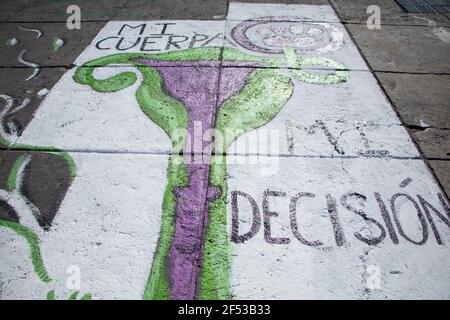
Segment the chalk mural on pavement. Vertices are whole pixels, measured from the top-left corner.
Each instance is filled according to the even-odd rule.
[[[449,255],[445,249],[450,239],[450,214],[448,204],[423,163],[415,147],[330,6],[253,4],[231,4],[227,21],[110,21],[48,94],[23,134],[7,145],[21,154],[12,162],[6,190],[2,190],[2,209],[0,235],[0,254],[6,258],[0,269],[3,298],[75,298],[82,292],[81,298],[208,299],[250,298],[307,298],[448,297],[448,290],[441,280],[448,276]],[[45,221],[37,204],[42,198],[29,199],[21,185],[38,167],[31,168],[34,150],[52,157],[59,176],[67,175]],[[367,289],[372,264],[384,271],[383,287]],[[67,269],[74,265],[80,268],[81,288],[67,288]],[[15,129],[4,124],[2,136],[6,142]],[[5,96],[4,115],[12,110],[12,100]],[[421,293],[406,289],[419,284],[425,289]],[[16,256],[31,252],[29,262]],[[12,241],[17,233],[25,242]],[[35,272],[35,276],[26,271],[29,265]],[[444,263],[431,263],[436,258]]]

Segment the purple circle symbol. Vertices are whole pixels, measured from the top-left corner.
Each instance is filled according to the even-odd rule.
[[[336,27],[328,23],[303,22],[300,17],[281,17],[266,17],[256,20],[248,20],[244,21],[233,28],[231,34],[233,39],[242,47],[249,50],[262,53],[275,54],[283,54],[283,48],[292,48],[298,53],[324,53],[337,50],[343,45],[343,33]]]

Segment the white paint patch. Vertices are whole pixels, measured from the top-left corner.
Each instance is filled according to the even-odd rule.
[[[427,21],[428,25],[432,27],[433,27],[432,30],[433,34],[443,42],[446,43],[450,43],[450,33],[448,30],[448,28],[440,27],[434,27],[436,26],[436,22],[432,20],[426,18],[413,15],[410,16],[412,16],[415,18]]]
[[[43,97],[47,95],[49,92],[49,90],[45,88],[41,89],[37,94],[39,97]]]
[[[12,39],[8,39],[6,43],[6,45],[11,47],[16,45],[18,44],[18,40],[15,38],[10,38]]]
[[[41,38],[43,34],[41,30],[37,29],[30,28],[26,28],[21,26],[19,26],[19,29],[25,31],[36,33],[36,38]]]
[[[435,36],[436,36],[442,41],[448,44],[450,44],[450,33],[446,28],[442,27],[436,27],[438,28],[433,28],[433,32]]]
[[[366,221],[360,216],[344,208],[340,202],[343,195],[354,192],[363,194],[368,200],[361,203],[353,202],[353,206],[380,222],[386,230],[374,193],[379,192],[392,219],[392,212],[389,201],[395,193],[406,193],[418,201],[417,194],[422,196],[445,216],[445,211],[439,201],[437,194],[441,190],[432,182],[432,178],[422,160],[339,159],[280,158],[279,171],[272,175],[260,175],[261,161],[253,165],[250,159],[240,160],[229,157],[229,162],[247,161],[246,164],[229,165],[229,192],[237,190],[248,194],[256,201],[261,219],[263,214],[263,194],[265,190],[285,192],[284,196],[269,196],[269,210],[279,215],[270,218],[271,236],[275,238],[289,238],[290,244],[269,244],[264,238],[264,225],[262,221],[259,231],[246,242],[232,245],[232,294],[235,299],[436,299],[449,299],[448,280],[450,276],[449,227],[432,212],[436,227],[445,245],[438,245],[429,224],[427,223],[428,239],[424,245],[416,245],[402,238],[395,227],[400,244],[394,244],[388,234],[377,246],[370,246],[356,238],[354,233],[358,232],[368,238],[380,236],[380,230],[372,223]],[[422,233],[415,208],[407,200],[399,198],[396,204],[402,226],[408,236],[417,241],[421,239]],[[299,242],[293,234],[290,221],[290,200],[299,192],[312,193],[314,197],[303,197],[297,202],[296,217],[301,234],[310,241],[320,241],[324,244],[319,247],[310,247]],[[345,245],[338,247],[335,240],[326,198],[328,192],[336,202],[337,212],[345,237]],[[242,197],[238,199],[240,235],[249,232],[253,220],[251,208],[247,200]],[[376,290],[369,290],[366,270],[369,265],[377,265],[381,272],[381,287]],[[407,176],[413,181],[402,189],[399,185]],[[228,212],[230,221],[232,209],[230,202]],[[262,159],[266,164],[274,160]]]
[[[54,290],[58,299],[67,299],[71,292],[66,287],[66,281],[69,275],[65,272],[70,265],[78,266],[81,271],[81,293],[92,293],[94,299],[141,299],[149,273],[156,244],[159,235],[162,201],[166,184],[167,156],[156,156],[129,154],[123,155],[81,154],[73,153],[73,157],[77,166],[77,175],[64,200],[49,232],[43,232],[39,234],[43,259],[48,272],[53,281],[44,285],[35,275],[28,257],[29,249],[24,240],[5,228],[0,228],[0,255],[2,259],[0,270],[1,278],[8,278],[3,287],[2,299],[45,299],[48,291]]]
[[[332,7],[327,5],[319,6],[321,5],[296,5],[274,4],[255,4],[247,3],[231,2],[229,7],[227,20],[258,20],[268,16],[289,16],[300,17],[300,21],[329,22],[339,22],[339,19],[336,15]],[[293,21],[299,21],[297,19]]]
[[[38,75],[39,71],[39,65],[35,63],[27,61],[24,58],[24,56],[27,51],[28,50],[23,50],[19,53],[18,60],[19,62],[29,67],[33,68],[33,72],[30,76],[25,79],[25,81],[28,81],[34,78]]]

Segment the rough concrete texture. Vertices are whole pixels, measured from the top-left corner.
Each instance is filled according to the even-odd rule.
[[[450,162],[446,161],[433,160],[429,161],[429,163],[432,168],[434,172],[439,178],[440,182],[442,185],[444,189],[447,194],[450,194],[450,188],[449,190],[450,182],[449,176],[450,168]]]
[[[413,136],[418,143],[424,154],[428,158],[446,159],[450,159],[450,130],[445,130],[433,128],[428,128],[423,130],[412,130]]]
[[[36,0],[3,0],[2,3],[2,9],[0,12],[0,21],[6,21],[10,19],[16,15],[16,14]]]
[[[96,1],[82,0],[66,0],[50,1],[34,0],[29,2],[29,4],[14,12],[8,20],[10,21],[31,22],[39,22],[43,21],[52,22],[66,22],[68,16],[67,9],[70,5],[78,5],[81,9],[81,19],[84,21],[107,21],[113,19],[118,10],[122,9],[126,4],[126,0],[100,0]]]
[[[11,100],[14,108],[24,104],[24,108],[16,112],[10,112],[5,115],[3,125],[12,124],[17,128],[19,134],[21,134],[32,118],[34,113],[37,109],[48,92],[59,79],[67,70],[64,68],[42,68],[37,75],[32,81],[25,81],[34,71],[29,68],[2,68],[0,71],[0,81],[2,84],[1,100],[2,105]]]
[[[405,12],[402,8],[396,1],[388,0],[361,0],[357,1],[341,0],[331,0],[331,2],[341,20],[342,21],[348,23],[361,23],[365,24],[369,15],[367,12],[369,6],[377,6],[380,8],[381,20],[382,25],[420,25],[429,26],[430,24],[438,26],[450,26],[450,22],[444,14],[432,14],[416,13],[412,14]]]
[[[41,23],[37,24],[23,23],[3,23],[0,32],[0,42],[2,46],[2,58],[0,62],[0,66],[5,67],[31,67],[25,63],[35,64],[39,67],[70,66],[79,55],[85,47],[89,45],[93,38],[100,30],[104,26],[104,22],[84,22],[82,30],[68,30],[65,23]],[[12,39],[16,39],[18,43],[13,46],[6,45]],[[62,40],[61,46],[56,43]]]
[[[377,73],[377,76],[380,80],[384,88],[394,104],[402,119],[406,124],[421,127],[432,127],[444,129],[449,127],[448,119],[450,119],[450,107],[449,109],[450,93],[450,79],[450,75],[408,74],[384,73]]]
[[[25,81],[36,69],[31,65],[1,69],[1,137],[0,166],[0,295],[2,299],[46,299],[52,290],[58,299],[67,299],[75,290],[92,299],[298,299],[302,298],[359,299],[449,299],[449,203],[424,160],[428,158],[448,159],[447,123],[435,114],[448,107],[445,75],[372,74],[358,50],[358,46],[373,69],[408,72],[448,72],[447,46],[431,26],[384,27],[369,33],[364,24],[349,24],[356,46],[340,21],[342,12],[354,15],[341,0],[332,2],[338,13],[325,0],[287,1],[290,5],[249,1],[253,4],[198,1],[150,4],[147,18],[140,1],[104,1],[105,11],[90,10],[99,3],[79,1],[87,13],[83,21],[109,21],[104,25],[86,22],[86,33],[64,33],[68,50],[48,60],[49,43],[36,45],[34,60],[45,65],[36,76]],[[40,9],[35,0],[28,6],[20,0],[6,19],[29,21],[38,18],[64,22],[64,6],[46,0]],[[14,66],[17,49],[29,48],[36,33],[28,31],[22,43],[2,48],[12,53],[4,66]],[[430,165],[448,192],[448,160],[432,161]],[[405,83],[417,83],[421,80],[434,85],[421,96]],[[433,126],[424,130],[415,124],[423,115]],[[15,35],[14,23],[7,23],[6,41]],[[394,20],[397,10],[380,0]],[[424,159],[406,131],[420,144]],[[38,41],[55,34],[50,27]],[[214,144],[207,130],[215,127]],[[26,25],[46,27],[46,23]],[[73,64],[73,68],[55,68]],[[22,102],[29,97],[29,107]]]
[[[348,28],[373,70],[378,71],[436,73],[446,73],[450,72],[450,55],[447,54],[450,50],[450,42],[448,35],[450,32],[450,28],[444,27],[398,26],[383,26],[378,30],[369,30],[366,25],[348,24]]]
[[[227,0],[217,0],[213,1],[201,0],[185,1],[181,0],[169,1],[151,1],[151,2],[144,0],[127,0],[127,2],[123,9],[116,11],[114,18],[114,20],[142,20],[147,21],[150,19],[170,19],[185,20],[189,19],[198,20],[222,20],[225,18],[227,9]]]

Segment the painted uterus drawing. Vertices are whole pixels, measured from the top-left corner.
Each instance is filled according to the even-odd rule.
[[[98,92],[115,92],[134,84],[138,78],[134,72],[123,72],[105,80],[96,80],[93,75],[93,69],[111,64],[134,65],[143,74],[142,82],[135,95],[144,114],[164,130],[171,139],[174,151],[171,155],[167,173],[168,181],[164,197],[161,228],[157,249],[144,295],[144,299],[230,299],[229,276],[230,259],[228,247],[226,202],[227,196],[226,169],[226,149],[240,135],[265,124],[275,117],[290,98],[294,87],[291,78],[309,82],[330,84],[345,81],[346,77],[339,74],[317,78],[299,70],[263,68],[267,66],[280,66],[287,64],[296,67],[295,53],[286,49],[286,59],[263,58],[247,55],[235,49],[224,48],[220,56],[220,48],[209,47],[184,50],[159,54],[116,54],[91,61],[77,69],[74,78],[78,83],[88,85]],[[205,148],[204,137],[210,135],[209,148]],[[199,138],[202,143],[198,149]]]

